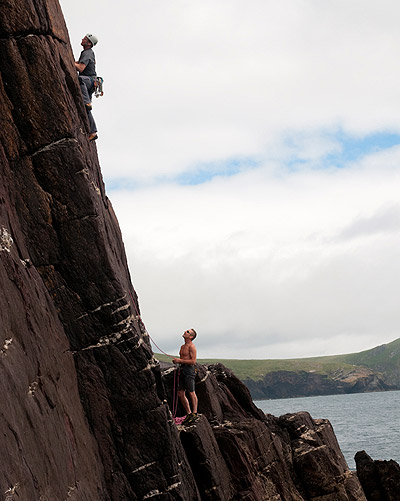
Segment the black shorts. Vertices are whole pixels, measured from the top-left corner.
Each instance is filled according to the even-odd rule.
[[[179,390],[186,390],[190,392],[195,392],[195,367],[192,365],[185,365],[180,367],[179,380]]]

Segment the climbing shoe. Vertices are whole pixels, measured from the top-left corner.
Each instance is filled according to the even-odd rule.
[[[185,425],[193,424],[198,418],[198,414],[196,413],[190,413],[183,422],[182,424]]]
[[[97,133],[90,133],[88,137],[89,141],[93,141],[98,139],[98,137]]]
[[[182,423],[183,425],[188,424],[189,421],[193,415],[193,413],[189,413],[186,417]]]
[[[85,106],[87,111],[91,111],[92,109],[92,103],[89,103],[85,104]]]

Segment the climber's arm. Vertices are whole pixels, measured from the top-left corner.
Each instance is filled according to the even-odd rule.
[[[86,67],[87,66],[83,63],[80,63],[75,61],[75,65],[76,69],[80,72],[83,72]]]

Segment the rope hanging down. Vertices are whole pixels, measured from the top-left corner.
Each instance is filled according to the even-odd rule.
[[[132,300],[132,303],[134,307],[136,314],[140,319],[141,323],[142,322],[146,332],[152,342],[157,348],[160,352],[172,359],[174,357],[168,354],[161,349],[154,340],[149,333],[139,313],[138,309],[131,293],[129,289],[128,291]]]
[[[173,407],[172,412],[174,420],[175,420],[177,412],[178,406],[178,393],[179,385],[180,369],[178,367],[174,370],[174,374],[173,395]]]
[[[180,370],[178,367],[174,370],[173,381],[173,398],[172,402],[173,404],[172,413],[174,421],[175,420],[180,418],[176,418],[177,411],[178,407],[178,394],[179,384]],[[143,325],[147,334],[152,342],[160,351],[162,353],[170,358],[175,358],[163,351],[157,344],[150,335],[140,315],[137,307],[133,297],[129,289],[128,291],[132,300],[132,303],[136,313]]]

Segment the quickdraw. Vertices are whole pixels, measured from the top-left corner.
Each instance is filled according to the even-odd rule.
[[[104,92],[103,91],[103,85],[104,79],[101,77],[96,76],[95,78],[94,76],[94,81],[93,86],[94,84],[94,93],[96,98],[103,96]]]

